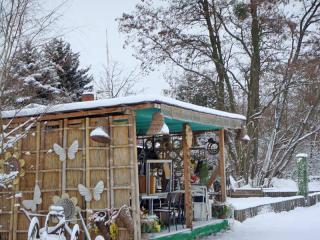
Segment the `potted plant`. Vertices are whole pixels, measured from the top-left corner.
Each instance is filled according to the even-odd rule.
[[[222,219],[232,218],[233,209],[232,209],[231,205],[227,204],[223,203],[225,204],[217,204],[212,206],[212,209],[213,217],[217,218]]]
[[[144,233],[149,233],[160,232],[161,228],[158,217],[155,215],[143,215],[141,218],[141,232]]]

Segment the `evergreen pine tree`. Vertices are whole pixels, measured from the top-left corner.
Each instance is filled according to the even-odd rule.
[[[61,92],[59,88],[59,78],[53,64],[47,59],[45,59],[39,50],[28,41],[23,45],[21,46],[13,57],[10,73],[11,78],[10,85],[6,86],[7,99],[11,102],[9,105],[17,107],[24,103],[25,104],[33,103],[44,104],[48,104],[54,102],[59,99]]]
[[[165,95],[168,95],[176,98],[180,100],[199,105],[207,107],[216,108],[217,100],[217,96],[216,89],[217,87],[215,82],[209,79],[205,78],[201,78],[195,74],[187,73],[181,74],[183,75],[175,74],[174,76],[170,76],[169,83],[171,88],[164,90]]]
[[[93,80],[92,76],[90,76],[88,72],[90,68],[80,68],[79,53],[74,53],[71,48],[70,44],[61,39],[54,39],[47,44],[46,44],[43,51],[46,58],[53,62],[56,70],[58,74],[60,83],[59,88],[63,91],[69,96],[71,101],[79,101],[81,96],[83,92],[91,90],[90,84]]]

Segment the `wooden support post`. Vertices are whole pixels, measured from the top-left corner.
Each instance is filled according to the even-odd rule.
[[[224,129],[220,129],[222,130],[219,130],[219,150],[220,148],[219,155],[219,163],[220,175],[219,173],[221,180],[221,201],[224,202],[226,201],[226,183],[225,168],[225,164],[224,147]]]
[[[66,169],[66,162],[67,162],[66,160],[62,162],[62,193],[65,193],[66,191],[66,178],[67,174]],[[67,152],[67,131],[68,119],[64,119],[63,124],[63,147]]]
[[[12,240],[16,240],[17,238],[17,233],[18,221],[19,213],[16,205],[15,205],[17,201],[15,195],[13,198],[13,202],[14,204],[12,209],[13,221],[13,227],[12,225],[13,231]],[[19,190],[19,185],[17,185],[13,187],[14,191],[14,193],[18,192]]]
[[[87,116],[85,119],[85,170],[86,168],[85,175],[85,184],[89,189],[91,186],[90,177],[90,148],[89,150],[90,142],[90,135],[89,122],[90,120]],[[86,202],[86,209],[91,209],[90,202]],[[88,222],[88,219],[87,220]]]
[[[110,164],[110,159],[111,157],[110,152],[110,148],[111,144],[110,143],[106,143],[105,149],[107,158],[106,167],[106,172],[107,178],[106,176],[107,183],[108,184],[104,187],[107,188],[106,194],[107,204],[107,208],[111,208],[111,191],[112,191],[110,183],[110,171],[111,173]],[[108,131],[109,132],[109,136],[111,136],[111,132],[110,134],[111,128],[109,120],[109,117],[105,117],[105,119],[109,126]]]
[[[13,225],[12,227],[13,231],[12,240],[16,240],[17,238],[18,221],[19,215],[18,207],[16,205],[17,201],[18,202],[15,196],[13,196],[13,206],[12,210],[13,220]],[[22,140],[21,140],[19,141],[18,141],[17,145],[18,159],[21,159],[22,157]],[[15,185],[13,187],[14,194],[18,192],[19,192],[20,188],[20,181],[22,181],[23,180],[19,177],[20,178],[18,183]]]
[[[15,214],[14,210],[15,198],[11,198],[10,211],[11,212],[10,217],[9,234],[9,238],[10,240],[15,238],[17,237],[14,237],[16,233],[16,231],[15,233],[13,229],[15,218]],[[15,186],[13,186],[13,191],[15,191]]]
[[[39,183],[39,180],[40,176],[39,178],[40,160],[40,151],[41,135],[41,126],[40,122],[37,122],[36,127],[36,171],[35,175],[36,173],[35,179],[36,183],[40,185],[41,186]]]
[[[113,159],[114,151],[113,146],[114,148],[114,141],[113,126],[112,128],[113,122],[113,118],[111,115],[109,118],[109,135],[111,139],[110,143],[109,144],[109,164],[110,168],[109,175],[110,175],[109,188],[108,186],[110,193],[110,208],[114,208],[114,188],[113,190],[114,185],[113,172],[114,171],[112,167],[114,166]]]
[[[184,124],[183,127],[183,154],[184,174],[184,178],[185,198],[185,211],[186,223],[186,227],[192,229],[192,223],[193,217],[191,193],[191,183],[190,162],[190,153],[189,148],[191,147],[192,143],[192,132],[191,128],[188,124]]]
[[[132,188],[131,190],[132,204],[131,208],[133,213],[134,227],[134,240],[136,240],[141,239],[141,235],[140,214],[139,194],[138,167],[137,156],[136,129],[136,124],[135,119],[134,112],[128,117],[129,123],[129,144],[133,147],[130,147],[130,156],[131,160],[130,165],[134,166],[134,167],[131,171],[131,184]]]

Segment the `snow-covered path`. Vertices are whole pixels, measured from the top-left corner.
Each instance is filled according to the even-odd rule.
[[[303,240],[316,240],[320,239],[320,202],[317,205],[306,208],[300,208],[287,212],[262,214],[247,220],[242,223],[235,221],[230,231],[214,236],[207,237],[206,239],[225,240]]]

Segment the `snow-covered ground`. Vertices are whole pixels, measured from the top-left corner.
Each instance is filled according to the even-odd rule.
[[[298,187],[296,182],[290,179],[273,178],[271,181],[271,187],[261,189],[265,192],[296,192],[298,191]],[[310,181],[308,184],[309,191],[320,191],[320,181],[313,179],[315,180]],[[240,187],[234,186],[233,187],[234,190],[240,189],[243,190],[259,190],[262,188],[254,188],[249,185],[245,185]]]
[[[293,192],[298,191],[298,187],[296,182],[292,180],[288,179],[285,179],[273,178],[271,182],[271,184],[273,187],[274,188],[266,189],[266,191],[282,191],[286,192],[295,191]],[[308,184],[309,191],[320,191],[320,181],[313,180],[312,182],[311,180]]]
[[[320,202],[316,205],[311,207],[301,208],[297,208],[294,210],[288,212],[274,213],[268,213],[256,216],[256,217],[248,219],[242,223],[235,221],[232,225],[231,230],[214,236],[210,236],[206,238],[207,240],[211,239],[220,240],[316,240],[320,239]]]

